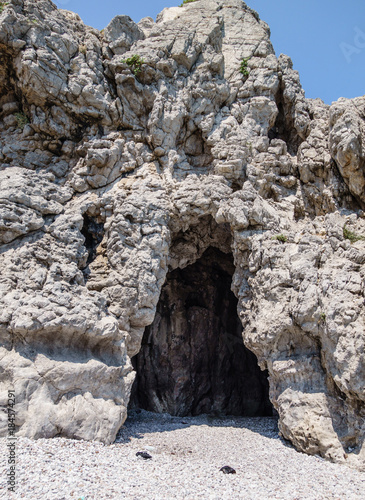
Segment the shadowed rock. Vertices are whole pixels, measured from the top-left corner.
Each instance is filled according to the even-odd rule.
[[[268,396],[269,388],[266,374],[259,369],[255,355],[244,346],[242,338],[242,325],[237,315],[237,300],[230,288],[234,268],[232,256],[210,247],[196,263],[181,269],[177,269],[168,274],[166,282],[163,287],[154,322],[145,331],[140,352],[132,361],[137,373],[134,391],[133,403],[147,410],[168,413],[172,415],[196,415],[204,413],[251,416],[272,415],[272,408]]]

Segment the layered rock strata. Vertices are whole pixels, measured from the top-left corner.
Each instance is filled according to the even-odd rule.
[[[302,451],[361,468],[365,465],[364,276],[365,98],[341,99],[329,106],[318,100],[306,99],[289,56],[275,57],[268,26],[241,0],[201,0],[161,12],[156,21],[146,17],[137,24],[126,16],[117,16],[102,32],[84,25],[76,14],[56,8],[49,0],[9,0],[0,11],[0,269],[0,374],[1,436],[7,433],[7,390],[15,389],[17,435],[33,437],[63,436],[112,442],[125,419],[134,375],[130,359],[139,352],[145,328],[152,324],[167,270],[183,269],[197,261],[210,246],[234,255],[232,290],[237,298],[244,343],[257,357],[261,368],[269,371],[270,400],[279,414],[280,433]],[[248,60],[246,71],[240,72],[242,60]],[[229,228],[226,241],[221,227]]]

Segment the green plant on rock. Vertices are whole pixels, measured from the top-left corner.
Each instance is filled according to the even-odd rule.
[[[320,316],[320,320],[321,322],[325,322],[326,320],[326,314],[323,312],[321,312]]]
[[[78,49],[80,54],[86,55],[87,51],[87,49],[86,45],[82,44],[83,45],[79,45]]]
[[[17,125],[19,129],[23,130],[25,126],[25,125],[29,123],[29,120],[27,116],[22,112],[18,112],[14,114],[14,115],[17,121]]]
[[[345,225],[343,228],[343,236],[344,238],[349,240],[352,243],[357,242],[355,241],[365,240],[365,237],[357,234],[349,230]]]
[[[2,13],[5,7],[6,6],[10,3],[8,2],[6,2],[0,1],[0,14]]]
[[[39,24],[39,20],[34,18],[32,19],[27,19],[26,21],[30,26],[33,25],[37,25]]]
[[[243,76],[247,77],[249,76],[248,63],[248,62],[250,58],[248,57],[243,59],[240,65],[240,72]]]
[[[281,242],[283,243],[287,242],[287,236],[286,236],[283,234],[279,234],[274,236],[273,235],[272,240],[276,240]]]
[[[138,76],[142,69],[142,65],[144,64],[144,60],[138,55],[136,54],[125,60],[122,60],[122,64],[123,63],[127,64],[132,72],[135,76]]]
[[[186,4],[191,3],[197,1],[195,0],[183,0],[182,4],[179,6],[182,7]]]

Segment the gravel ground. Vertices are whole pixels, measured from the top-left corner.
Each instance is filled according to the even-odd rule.
[[[228,417],[223,419],[206,416],[180,418],[140,411],[132,412],[113,445],[105,446],[100,443],[71,440],[61,438],[33,440],[17,438],[17,492],[8,494],[10,498],[57,500],[66,499],[149,499],[169,500],[190,499],[261,499],[314,499],[365,499],[365,474],[324,460],[299,453],[278,437],[276,418],[256,418]],[[7,455],[6,441],[3,437],[0,441],[0,452],[2,457],[0,491],[1,498],[7,498],[6,479],[7,466],[4,459]],[[236,470],[236,474],[225,474],[219,469],[226,464]],[[137,451],[147,451],[153,458],[145,460],[136,456]]]

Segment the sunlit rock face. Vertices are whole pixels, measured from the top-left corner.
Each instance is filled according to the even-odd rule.
[[[236,411],[240,396],[227,398],[227,394],[245,394],[243,406],[252,400],[244,380],[265,377],[232,358],[220,332],[227,329],[238,341],[239,317],[243,342],[269,376],[269,398],[279,417],[280,432],[301,451],[364,469],[365,458],[364,277],[365,252],[364,189],[365,98],[342,99],[328,107],[320,100],[306,99],[289,57],[275,55],[268,26],[242,0],[201,0],[162,11],[155,21],[146,17],[137,24],[126,16],[117,16],[102,32],[84,25],[77,15],[57,8],[48,0],[9,0],[0,14],[0,420],[0,435],[7,434],[7,390],[15,389],[17,435],[32,437],[64,436],[112,443],[125,418],[136,373],[131,364],[149,327],[156,349],[164,348],[156,328],[158,321],[167,336],[167,324],[176,321],[171,304],[178,299],[170,281],[202,264],[201,257],[211,247],[234,258],[229,267],[222,267],[225,257],[218,259],[238,304],[235,315],[232,295],[221,313],[212,307],[222,289],[213,285],[214,269],[205,267],[207,290],[203,289],[198,301],[184,306],[186,333],[197,349],[192,350],[191,372],[198,373],[208,392],[207,399],[196,383],[193,397],[182,390],[173,396],[171,386],[155,403],[183,407],[188,411]],[[167,369],[184,388],[184,381],[175,349],[163,355]],[[156,358],[154,350],[147,358],[152,371]],[[226,372],[232,366],[240,374],[230,377]],[[205,328],[204,313],[213,328]]]
[[[206,414],[258,416],[272,415],[272,406],[269,400],[269,386],[266,373],[262,372],[258,366],[256,356],[243,345],[242,326],[237,314],[237,299],[230,289],[234,268],[232,256],[210,247],[195,263],[181,269],[177,269],[168,274],[162,290],[154,321],[145,331],[140,352],[132,361],[137,371],[133,398],[134,404],[151,411],[164,412],[180,416]]]

